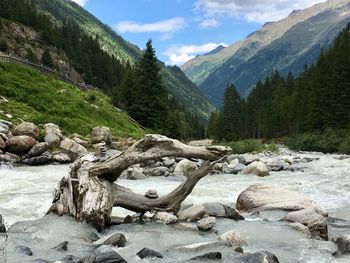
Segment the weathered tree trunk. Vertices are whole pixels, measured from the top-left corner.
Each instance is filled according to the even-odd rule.
[[[132,165],[146,161],[158,159],[164,157],[174,157],[197,158],[214,161],[228,154],[229,148],[223,147],[195,147],[186,145],[178,141],[159,135],[147,135],[121,154],[110,158],[102,162],[90,159],[86,156],[79,158],[72,166],[68,177],[62,178],[57,189],[55,190],[53,204],[47,213],[55,213],[59,215],[68,214],[74,216],[77,220],[81,221],[85,220],[93,224],[100,229],[107,225],[110,221],[111,213],[113,206],[119,206],[137,212],[144,212],[151,210],[172,211],[177,212],[181,204],[192,191],[198,181],[212,171],[215,162],[206,162],[197,170],[188,176],[186,180],[173,191],[167,195],[154,199],[150,199],[144,196],[132,192],[131,190],[114,183],[118,179],[122,172]]]

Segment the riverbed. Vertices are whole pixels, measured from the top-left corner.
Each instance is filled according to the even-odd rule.
[[[185,200],[185,204],[199,204],[207,202],[219,202],[234,205],[238,195],[250,185],[259,183],[276,185],[305,194],[332,217],[350,220],[350,159],[344,159],[340,160],[338,155],[315,153],[297,153],[285,150],[279,155],[320,158],[312,162],[297,164],[305,171],[289,172],[291,171],[271,172],[267,178],[241,174],[233,175],[224,174],[207,176],[199,182],[190,196]],[[216,228],[220,234],[234,228],[248,244],[246,251],[253,252],[263,250],[267,250],[273,253],[283,262],[350,262],[350,256],[335,258],[330,254],[336,250],[336,246],[331,242],[309,239],[302,233],[295,231],[282,222],[268,222],[247,216],[248,220],[237,222],[225,219],[218,220]],[[19,221],[38,219],[44,215],[51,203],[53,190],[61,178],[68,173],[69,165],[34,167],[0,168],[0,212],[6,220],[6,225],[10,226]],[[215,234],[201,234],[190,231],[180,231],[172,226],[166,226],[154,223],[143,225],[136,224],[115,226],[100,234],[103,239],[115,232],[125,233],[129,245],[116,251],[129,262],[138,261],[135,256],[136,252],[146,246],[152,247],[160,251],[165,255],[164,259],[160,259],[155,262],[172,262],[185,260],[190,255],[181,253],[174,249],[178,246],[197,242],[212,241],[216,238]],[[160,195],[165,194],[172,190],[183,180],[179,177],[151,177],[147,179],[135,181],[123,180],[118,181],[121,185],[132,188],[136,192],[142,194],[149,189],[156,189]],[[232,262],[236,255],[231,256],[228,248],[222,250],[224,257],[223,262]],[[124,215],[131,212],[120,209],[114,209],[113,215]],[[272,158],[271,156],[259,155],[260,158]]]

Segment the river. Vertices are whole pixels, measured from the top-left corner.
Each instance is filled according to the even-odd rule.
[[[337,155],[314,153],[297,153],[284,150],[283,155],[306,157],[316,157],[320,159],[307,163],[298,164],[304,168],[304,172],[291,172],[287,171],[273,172],[267,177],[259,177],[252,175],[227,175],[227,174],[208,176],[200,181],[190,196],[186,199],[185,203],[200,204],[206,202],[221,202],[231,204],[235,202],[239,194],[249,186],[258,183],[278,185],[291,190],[303,193],[311,198],[316,204],[333,217],[350,220],[350,159],[339,160]],[[1,166],[0,171],[0,212],[6,220],[6,225],[10,226],[19,221],[38,219],[44,215],[52,200],[52,191],[62,176],[66,175],[69,169],[69,165],[55,166],[51,165],[40,167],[22,167],[12,168]],[[289,228],[285,223],[277,222],[268,222],[252,219],[240,222],[223,219],[217,221],[216,229],[221,233],[228,230],[235,229],[248,243],[247,251],[267,250],[273,253],[283,262],[350,262],[350,256],[335,258],[330,255],[337,247],[331,242],[309,239],[303,234]],[[189,256],[176,251],[174,247],[195,242],[210,241],[215,240],[214,234],[201,234],[189,231],[181,231],[171,226],[153,223],[144,225],[138,224],[115,226],[102,233],[100,237],[104,238],[117,231],[125,234],[130,245],[124,248],[118,249],[118,253],[130,262],[137,261],[134,256],[137,251],[148,245],[164,252],[166,257],[156,262],[172,262],[185,259]],[[167,193],[176,187],[180,182],[182,178],[172,177],[151,177],[145,180],[134,181],[120,180],[121,185],[132,188],[136,192],[143,194],[149,189],[156,189],[160,195]],[[113,214],[118,215],[128,213],[121,209],[114,209]],[[224,257],[224,262],[232,262],[230,256]],[[271,157],[259,156],[263,159]],[[226,248],[223,252],[229,254]]]

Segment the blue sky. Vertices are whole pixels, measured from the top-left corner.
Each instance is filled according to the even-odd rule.
[[[219,45],[229,45],[245,37],[250,33],[258,29],[266,22],[276,21],[285,17],[293,10],[306,8],[316,3],[323,2],[325,0],[74,0],[105,23],[111,26],[119,34],[129,41],[143,48],[148,39],[152,39],[158,58],[167,63],[180,65],[197,55],[209,52]]]

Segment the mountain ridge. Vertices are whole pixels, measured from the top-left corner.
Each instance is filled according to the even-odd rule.
[[[345,10],[350,10],[350,0],[333,0],[318,4],[306,9],[292,12],[288,17],[276,22],[271,23],[267,23],[260,29],[250,34],[246,38],[235,43],[227,47],[217,54],[206,57],[196,58],[186,63],[181,67],[189,78],[197,84],[206,94],[216,106],[220,106],[224,88],[230,81],[235,84],[242,95],[247,95],[250,89],[259,78],[264,78],[270,74],[273,69],[281,66],[276,63],[267,69],[268,74],[264,68],[264,74],[259,74],[258,70],[254,70],[251,66],[248,71],[242,71],[242,68],[245,63],[252,63],[265,49],[269,50],[271,46],[277,47],[273,43],[279,39],[283,40],[285,35],[297,25],[309,23],[311,30],[315,22],[311,18],[321,14],[325,14],[329,11],[336,11],[331,15],[336,15],[339,20],[333,19],[331,16],[324,18],[332,20],[332,25],[336,25],[336,34],[331,28],[327,33],[333,38],[341,31],[346,24],[345,20],[350,16]],[[318,53],[322,47],[330,44],[328,37],[325,37],[319,41]],[[246,74],[250,74],[250,82],[245,83],[238,81]],[[296,68],[291,66],[290,71],[297,74],[304,67],[299,65]],[[314,53],[312,59],[307,61],[309,63],[315,62],[318,54]],[[309,49],[313,50],[315,45],[310,42]],[[284,50],[280,49],[280,52],[289,53],[286,46]],[[294,56],[302,51],[296,49],[296,54],[287,54]],[[303,30],[302,34],[308,35],[307,30]],[[294,30],[294,34],[300,34]],[[268,65],[271,61],[265,61]],[[283,69],[288,68],[283,65]],[[236,69],[240,67],[240,72]]]

